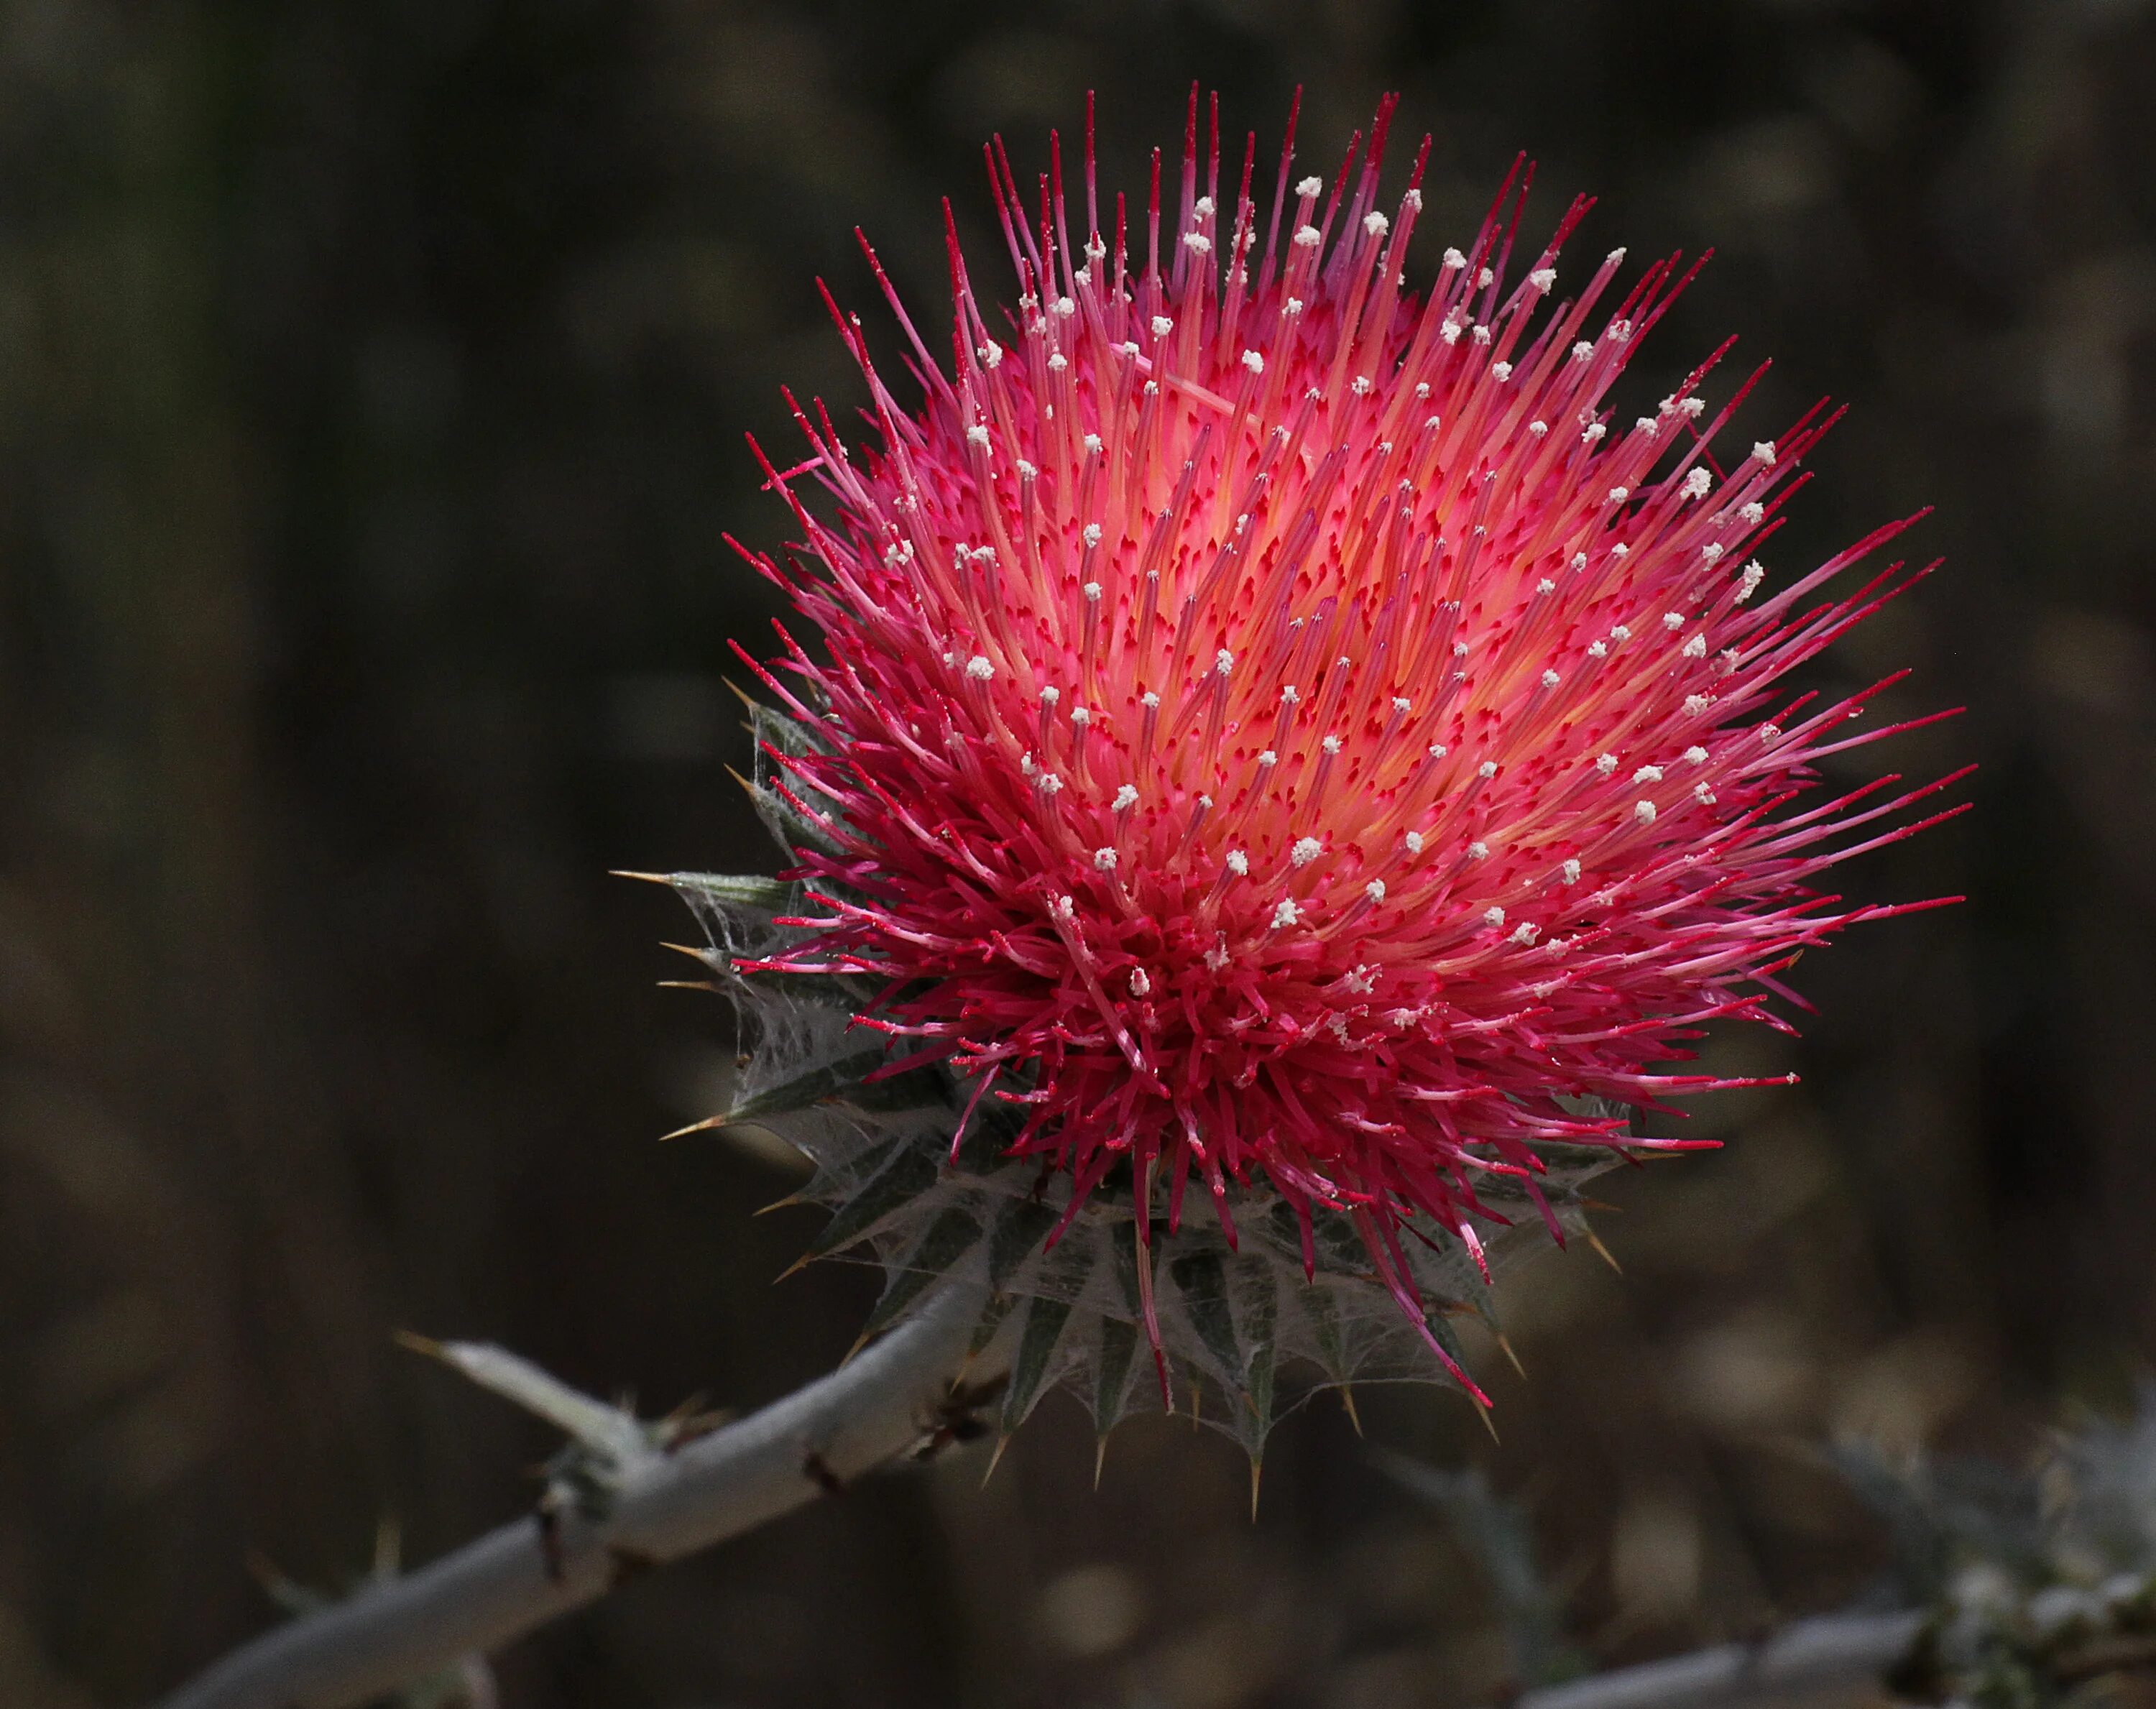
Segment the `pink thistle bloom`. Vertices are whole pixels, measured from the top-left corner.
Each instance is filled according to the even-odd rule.
[[[1928,905],[1851,906],[1816,890],[1827,867],[1930,824],[1881,824],[1951,782],[1897,791],[1889,778],[1798,810],[1822,759],[1892,732],[1847,727],[1887,682],[1825,706],[1776,685],[1912,581],[1896,564],[1839,594],[1828,585],[1908,526],[1894,522],[1814,569],[1776,579],[1761,564],[1803,459],[1834,419],[1817,408],[1768,442],[1727,431],[1750,382],[1710,406],[1702,365],[1646,416],[1619,420],[1608,401],[1620,374],[1689,278],[1672,258],[1622,285],[1620,249],[1559,285],[1559,248],[1591,205],[1578,200],[1523,267],[1515,249],[1526,180],[1516,170],[1481,229],[1419,294],[1404,273],[1427,141],[1403,193],[1381,206],[1378,167],[1392,102],[1333,180],[1292,180],[1286,151],[1265,207],[1252,196],[1252,155],[1224,199],[1218,141],[1200,157],[1194,95],[1179,194],[1163,205],[1158,167],[1137,231],[1123,200],[1102,207],[1088,140],[1082,206],[1065,198],[1059,158],[1030,216],[999,144],[988,160],[1019,285],[1014,310],[985,311],[951,236],[957,326],[947,372],[892,296],[924,396],[911,408],[886,389],[855,318],[839,322],[868,382],[878,448],[851,454],[825,415],[798,412],[808,460],[772,481],[789,499],[815,568],[756,560],[821,634],[828,664],[792,640],[765,682],[816,734],[814,752],[771,752],[796,807],[824,825],[796,869],[823,905],[767,972],[872,976],[882,993],[859,1022],[907,1042],[896,1068],[939,1063],[1024,1117],[1011,1151],[1070,1178],[1064,1225],[1113,1177],[1176,1227],[1194,1183],[1234,1245],[1238,1200],[1255,1188],[1291,1208],[1312,1268],[1313,1214],[1352,1218],[1376,1276],[1419,1328],[1425,1316],[1405,1242],[1449,1233],[1481,1263],[1493,1180],[1561,1225],[1539,1188],[1548,1146],[1661,1147],[1590,1111],[1751,1082],[1660,1071],[1718,1017],[1784,1024],[1762,1006],[1796,954],[1851,923]],[[826,521],[790,490],[806,471],[835,504]]]

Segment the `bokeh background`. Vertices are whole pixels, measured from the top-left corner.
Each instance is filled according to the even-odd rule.
[[[1818,1451],[1845,1434],[2025,1460],[2060,1409],[2119,1403],[2156,1336],[2156,8],[2129,0],[1037,0],[1028,7],[747,0],[8,0],[0,6],[0,1701],[38,1709],[134,1703],[273,1618],[249,1552],[317,1585],[362,1572],[383,1518],[424,1558],[519,1511],[546,1434],[391,1343],[393,1328],[502,1340],[592,1389],[747,1408],[825,1369],[850,1343],[873,1282],[839,1266],[770,1285],[814,1225],[806,1213],[750,1217],[793,1178],[749,1146],[655,1137],[706,1110],[728,1039],[713,998],[657,988],[687,916],[608,868],[769,868],[725,764],[743,761],[726,642],[765,637],[773,607],[720,539],[785,537],[739,435],[788,439],[778,387],[856,398],[814,280],[880,321],[850,229],[867,226],[908,295],[935,314],[942,198],[994,274],[979,143],[1000,128],[1024,175],[1097,86],[1108,177],[1136,184],[1146,147],[1178,141],[1188,82],[1218,85],[1229,132],[1276,140],[1294,85],[1306,85],[1303,158],[1326,168],[1384,90],[1434,135],[1432,241],[1463,231],[1520,148],[1538,158],[1544,219],[1576,188],[1602,195],[1580,252],[1718,248],[1718,259],[1635,365],[1645,401],[1730,329],[1778,364],[1747,419],[1763,438],[1822,393],[1855,406],[1815,460],[1784,565],[1928,503],[1915,550],[1947,566],[1830,662],[1839,681],[1914,666],[1897,707],[1970,709],[1893,750],[1912,774],[1979,759],[1973,814],[1848,871],[1863,894],[1973,900],[1857,935],[1799,970],[1821,1011],[1800,1041],[1717,1039],[1716,1060],[1807,1076],[1701,1113],[1728,1150],[1624,1175],[1604,1229],[1624,1277],[1583,1251],[1535,1261],[1502,1290],[1526,1382],[1484,1348],[1502,1445],[1455,1396],[1364,1396],[1372,1436],[1440,1467],[1477,1466],[1527,1506],[1574,1642],[1606,1662],[1743,1634],[1856,1593],[1882,1545]],[[1237,1450],[1159,1420],[1118,1435],[1097,1495],[1082,1412],[1051,1400],[983,1491],[978,1458],[865,1486],[633,1588],[500,1659],[514,1709],[841,1706],[1471,1704],[1507,1672],[1486,1583],[1449,1532],[1372,1467],[1329,1401],[1276,1435],[1255,1526]]]

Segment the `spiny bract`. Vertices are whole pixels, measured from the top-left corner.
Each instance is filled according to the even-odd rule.
[[[1065,200],[1058,157],[1030,218],[999,143],[988,164],[1019,281],[1015,312],[984,311],[951,235],[957,327],[947,372],[891,294],[922,398],[910,408],[886,387],[855,317],[837,318],[866,379],[878,445],[854,454],[823,413],[797,411],[808,461],[772,477],[806,537],[793,569],[755,557],[819,634],[829,662],[793,640],[761,680],[787,711],[763,714],[759,796],[798,865],[750,942],[735,916],[717,959],[741,987],[771,981],[829,988],[839,1011],[806,1082],[853,1111],[806,1139],[845,1241],[880,1232],[905,1304],[931,1273],[968,1272],[1053,1315],[1031,1381],[1076,1358],[1093,1373],[1104,1428],[1129,1400],[1069,1338],[1071,1305],[1123,1336],[1142,1323],[1167,1384],[1181,1362],[1268,1421],[1276,1353],[1307,1352],[1337,1381],[1370,1362],[1341,1343],[1389,1295],[1426,1365],[1463,1380],[1443,1318],[1471,1295],[1491,1234],[1522,1217],[1559,1235],[1585,1168],[1630,1147],[1625,1109],[1738,1081],[1660,1072],[1715,1017],[1755,1018],[1796,953],[1850,922],[1897,912],[1815,894],[1821,869],[1918,827],[1860,832],[1932,792],[1871,784],[1804,812],[1786,809],[1823,758],[1890,732],[1846,729],[1879,686],[1830,704],[1777,702],[1775,684],[1898,590],[1895,566],[1837,598],[1825,586],[1905,523],[1776,587],[1758,558],[1826,417],[1720,454],[1737,396],[1710,409],[1702,368],[1629,425],[1608,402],[1625,362],[1688,279],[1672,258],[1620,288],[1621,249],[1560,293],[1558,249],[1590,205],[1576,201],[1526,267],[1512,264],[1526,181],[1516,170],[1471,244],[1445,250],[1426,295],[1407,285],[1427,141],[1403,193],[1378,206],[1388,101],[1335,180],[1291,179],[1293,121],[1267,208],[1252,198],[1253,143],[1231,200],[1222,201],[1217,121],[1201,157],[1194,95],[1178,202],[1166,218],[1158,153],[1142,230],[1096,192],[1089,122],[1082,208]],[[878,1086],[908,1080],[941,1114],[917,1130],[870,1123]],[[792,491],[805,472],[830,496],[821,516]]]

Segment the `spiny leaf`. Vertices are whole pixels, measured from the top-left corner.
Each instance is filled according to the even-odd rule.
[[[824,824],[808,817],[768,783],[742,779],[755,809],[767,831],[782,847],[790,851],[806,846],[834,856],[844,852],[839,842]]]
[[[1098,1430],[1104,1434],[1122,1416],[1137,1343],[1137,1331],[1134,1322],[1111,1317],[1101,1320],[1091,1406]],[[1129,1243],[1119,1241],[1113,1243],[1119,1250]]]
[[[1072,1310],[1069,1301],[1036,1296],[1027,1301],[1025,1322],[1003,1403],[1001,1429],[1007,1434],[1015,1430],[1029,1414],[1050,1371],[1050,1359]]]
[[[736,1102],[723,1115],[726,1123],[742,1121],[803,1108],[856,1086],[887,1060],[885,1050],[879,1045],[809,1070]]]
[[[792,757],[825,750],[824,745],[809,728],[794,717],[767,704],[745,696],[750,716],[750,730],[753,740],[761,747],[766,744]]]
[[[1175,1259],[1169,1269],[1183,1296],[1188,1314],[1204,1345],[1216,1358],[1230,1383],[1240,1376],[1243,1362],[1239,1348],[1220,1257],[1213,1252],[1199,1252]]]
[[[736,875],[680,871],[666,876],[668,882],[693,904],[699,901],[720,907],[750,907],[773,913],[788,912],[799,899],[792,883],[760,875]]]
[[[1246,1409],[1236,1422],[1236,1432],[1255,1453],[1272,1423],[1279,1298],[1272,1268],[1266,1261],[1252,1255],[1235,1260],[1232,1278],[1242,1338],[1246,1352],[1241,1376]]]
[[[838,1208],[808,1248],[808,1258],[826,1256],[855,1243],[872,1233],[888,1218],[911,1203],[936,1181],[936,1164],[920,1143],[909,1135],[886,1143],[886,1158],[852,1197]]]
[[[998,1212],[990,1237],[988,1260],[988,1282],[992,1291],[1001,1294],[1025,1260],[1037,1250],[1058,1219],[1055,1212],[1045,1204],[1025,1197],[1007,1200]]]
[[[930,1283],[947,1274],[981,1239],[982,1229],[973,1209],[958,1203],[947,1208],[935,1219],[904,1263],[891,1268],[885,1291],[864,1327],[862,1337],[872,1336],[890,1325]]]
[[[1306,1283],[1297,1298],[1319,1347],[1320,1359],[1328,1377],[1344,1383],[1350,1374],[1338,1307],[1330,1288],[1322,1282]]]

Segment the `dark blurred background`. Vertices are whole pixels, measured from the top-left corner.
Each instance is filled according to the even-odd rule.
[[[1717,1039],[1716,1060],[1807,1075],[1702,1111],[1730,1150],[1625,1174],[1604,1231],[1626,1275],[1578,1251],[1526,1266],[1501,1291],[1528,1382],[1481,1348],[1503,1445],[1455,1396],[1364,1396],[1372,1435],[1519,1497],[1587,1652],[1620,1661],[1748,1631],[1852,1594],[1879,1563],[1880,1537],[1816,1453],[1838,1434],[2026,1458],[2060,1408],[2118,1403],[2156,1335],[2156,1157],[2146,1119],[2156,1028],[2156,9],[2137,0],[1224,0],[929,6],[674,0],[8,0],[0,8],[0,1701],[35,1709],[134,1703],[272,1618],[248,1552],[323,1586],[362,1572],[385,1517],[422,1559],[518,1511],[547,1434],[391,1343],[393,1328],[501,1340],[594,1390],[749,1407],[827,1368],[850,1343],[873,1284],[838,1266],[771,1286],[814,1219],[748,1214],[793,1178],[751,1145],[654,1137],[708,1108],[727,1025],[713,998],[655,989],[686,914],[605,870],[770,866],[724,766],[747,752],[723,679],[730,636],[761,644],[774,608],[720,540],[785,537],[739,434],[788,441],[778,387],[856,398],[814,288],[820,275],[895,347],[849,232],[863,223],[927,320],[942,296],[939,198],[952,195],[981,278],[998,277],[978,147],[1001,128],[1024,176],[1097,85],[1109,178],[1136,186],[1145,148],[1178,141],[1189,80],[1219,85],[1228,131],[1276,143],[1294,85],[1307,85],[1301,158],[1323,172],[1386,89],[1434,136],[1432,242],[1455,239],[1521,148],[1539,158],[1543,220],[1576,188],[1604,197],[1573,257],[1717,246],[1719,258],[1635,366],[1644,402],[1731,329],[1778,364],[1744,423],[1764,438],[1821,393],[1848,399],[1779,567],[1929,503],[1914,549],[1946,569],[1853,639],[1830,677],[1917,668],[1896,706],[1971,709],[1891,752],[1912,774],[1979,759],[1974,814],[1847,871],[1864,896],[1971,895],[1968,905],[1864,931],[1799,970],[1822,1013],[1801,1040]],[[635,1588],[501,1659],[513,1709],[839,1706],[1468,1704],[1506,1671],[1485,1585],[1455,1540],[1366,1463],[1336,1404],[1321,1400],[1276,1436],[1255,1527],[1236,1449],[1161,1420],[1118,1434],[1097,1496],[1083,1414],[1052,1400],[982,1491],[978,1458],[863,1488]]]

